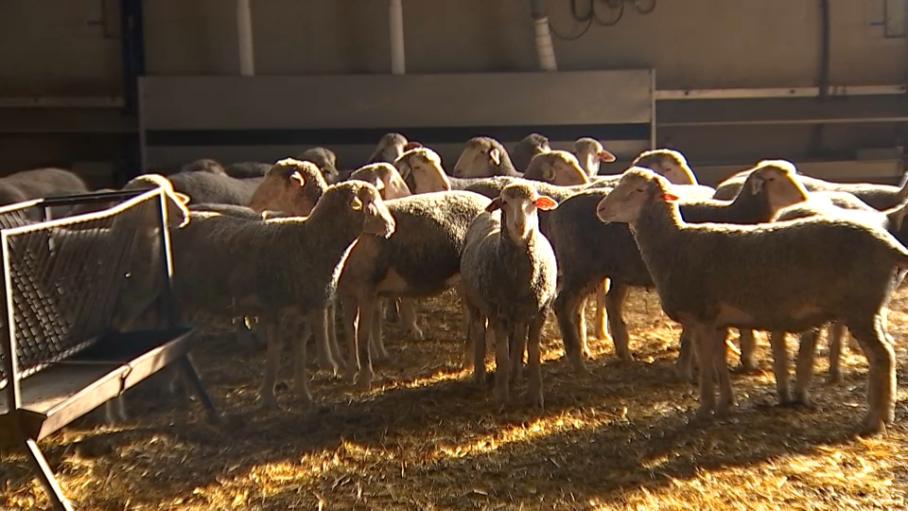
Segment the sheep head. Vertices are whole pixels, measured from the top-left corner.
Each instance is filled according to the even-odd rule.
[[[557,202],[549,196],[540,196],[532,186],[522,183],[514,183],[503,188],[499,196],[490,203],[486,210],[488,213],[500,208],[502,212],[502,221],[509,236],[514,243],[524,245],[527,241],[538,229],[539,224],[538,215],[538,210],[550,210],[557,207]]]
[[[640,154],[631,164],[635,167],[642,167],[651,169],[658,174],[663,176],[672,183],[677,184],[698,184],[695,176],[686,159],[683,154],[677,151],[668,149],[655,149],[657,150],[646,151]]]

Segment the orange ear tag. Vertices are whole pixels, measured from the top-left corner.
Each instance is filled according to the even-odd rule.
[[[679,196],[669,193],[664,193],[662,197],[663,201],[668,202],[674,202],[679,200]]]

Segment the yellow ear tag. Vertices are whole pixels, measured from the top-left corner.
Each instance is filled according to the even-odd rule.
[[[357,197],[354,197],[351,202],[350,205],[351,209],[355,211],[359,211],[363,208],[363,204],[361,200]]]

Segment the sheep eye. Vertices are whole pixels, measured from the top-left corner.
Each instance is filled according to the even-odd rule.
[[[350,206],[352,210],[357,211],[362,210],[363,206],[362,202],[358,197],[354,197],[350,202]]]
[[[641,188],[639,188],[635,190],[637,191],[635,192],[644,193],[645,191],[645,189]]]

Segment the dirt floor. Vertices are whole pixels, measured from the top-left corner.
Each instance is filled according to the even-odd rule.
[[[322,371],[311,382],[317,405],[302,410],[287,384],[279,392],[280,411],[263,412],[256,401],[264,359],[263,352],[223,338],[200,338],[195,357],[214,398],[227,416],[223,425],[209,426],[199,405],[154,395],[153,389],[137,389],[128,403],[135,419],[113,428],[84,420],[41,443],[63,487],[78,509],[275,509],[908,509],[908,396],[905,337],[908,332],[908,292],[900,291],[893,304],[889,330],[898,342],[899,396],[895,425],[884,435],[866,439],[853,434],[863,413],[866,364],[862,356],[846,349],[844,383],[825,384],[825,342],[821,342],[814,410],[775,406],[769,349],[764,337],[759,337],[761,372],[733,376],[739,405],[730,418],[695,427],[687,425],[697,401],[694,385],[677,380],[672,371],[679,329],[662,314],[654,293],[633,292],[628,313],[635,362],[617,362],[610,341],[593,341],[594,357],[586,374],[573,374],[562,360],[562,345],[552,316],[546,328],[543,372],[546,409],[514,406],[501,410],[492,399],[491,390],[471,386],[468,373],[461,370],[461,315],[452,294],[426,301],[419,306],[427,340],[409,340],[392,325],[386,331],[394,362],[379,369],[374,392],[364,393]],[[48,504],[24,457],[6,451],[0,465],[0,509],[34,509]]]

